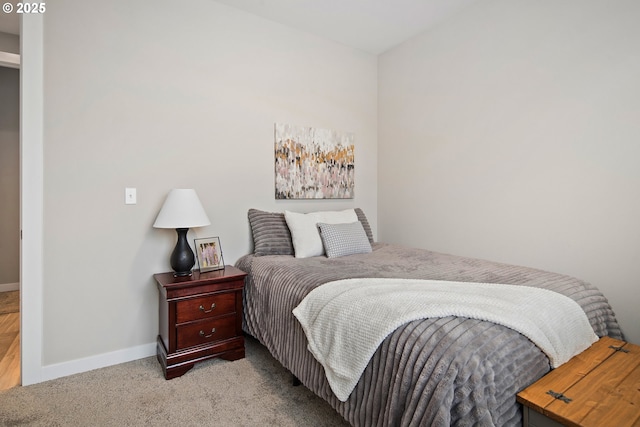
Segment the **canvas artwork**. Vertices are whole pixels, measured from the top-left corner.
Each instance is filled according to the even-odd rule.
[[[284,124],[275,124],[275,199],[350,199],[354,197],[354,134],[332,130]]]

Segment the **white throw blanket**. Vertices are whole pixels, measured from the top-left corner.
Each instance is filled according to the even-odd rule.
[[[303,328],[309,342],[308,347],[316,359],[323,365],[329,384],[339,400],[346,401],[377,348],[387,336],[400,326],[417,319],[454,316],[485,320],[514,329],[530,339],[549,357],[553,368],[559,366],[598,340],[585,313],[575,301],[561,294],[544,289],[513,285],[402,279],[365,278],[340,280],[328,283],[314,289],[293,311]]]

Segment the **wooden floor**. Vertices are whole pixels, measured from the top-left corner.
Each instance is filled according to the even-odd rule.
[[[20,319],[20,312],[14,313],[0,314],[0,390],[5,390],[11,388],[20,384],[20,335],[19,331]]]

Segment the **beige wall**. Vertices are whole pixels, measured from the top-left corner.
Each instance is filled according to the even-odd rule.
[[[19,86],[19,69],[0,67],[0,284],[15,284],[19,282],[19,272],[20,200],[19,191],[20,187],[19,176]]]
[[[303,211],[361,206],[366,212],[380,240],[532,266],[583,277],[599,286],[610,299],[630,340],[640,342],[637,289],[640,199],[637,144],[631,139],[638,134],[638,67],[636,18],[640,11],[634,2],[479,1],[461,14],[378,58],[272,23],[207,0],[196,0],[187,5],[157,1],[152,8],[123,0],[81,2],[60,0],[44,15],[44,191],[43,364],[48,366],[153,343],[157,332],[157,293],[151,274],[169,269],[168,258],[175,242],[175,232],[150,227],[169,189],[177,187],[196,187],[213,225],[190,232],[190,237],[220,236],[227,264],[249,251],[250,241],[246,212],[248,208]],[[277,122],[332,128],[356,133],[356,199],[343,201],[275,201],[273,197],[273,124]],[[138,205],[124,206],[124,187],[138,188]]]
[[[377,184],[377,64],[376,57],[266,21],[208,0],[197,0],[187,3],[165,2],[131,2],[127,0],[77,2],[60,0],[44,16],[44,326],[43,358],[45,366],[156,342],[157,329],[157,292],[151,274],[170,270],[168,259],[175,243],[175,231],[152,229],[152,224],[170,188],[196,188],[213,225],[190,231],[189,238],[219,236],[228,265],[251,249],[247,212],[249,208],[302,211],[362,207],[376,228]],[[276,122],[322,127],[356,133],[356,196],[354,200],[328,201],[274,201],[273,130]],[[124,205],[124,187],[137,187],[138,205]]]
[[[20,47],[19,49],[20,43],[19,36],[17,35],[1,32],[0,33],[0,52],[6,52],[16,54],[20,54]]]
[[[569,1],[483,0],[428,32],[382,55],[379,60],[379,239],[446,252],[542,268],[583,278],[598,286],[609,299],[629,340],[640,344],[639,282],[640,272],[640,146],[638,139],[640,132],[640,51],[637,43],[640,38],[640,1],[573,0]]]

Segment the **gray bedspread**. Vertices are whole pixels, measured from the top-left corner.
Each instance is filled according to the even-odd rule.
[[[243,256],[235,265],[249,273],[244,294],[244,330],[265,345],[276,359],[307,387],[330,404],[354,426],[519,426],[522,422],[521,410],[515,399],[516,393],[537,380],[550,370],[549,360],[530,340],[511,329],[484,321],[454,317],[426,319],[411,322],[399,328],[385,339],[372,358],[356,387],[346,402],[339,401],[330,389],[322,367],[307,349],[306,336],[291,312],[313,288],[330,281],[354,277],[380,277],[498,283],[533,286],[553,290],[574,299],[585,311],[596,334],[622,338],[614,313],[603,295],[596,287],[572,277],[533,269],[397,246],[377,243],[372,253],[331,259],[324,257],[297,259],[291,256]]]

